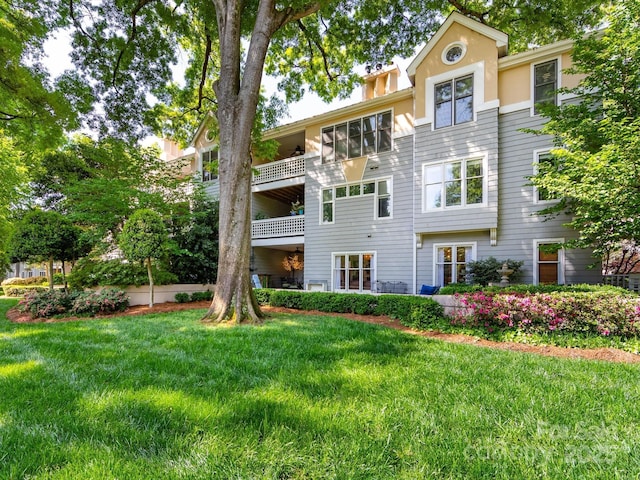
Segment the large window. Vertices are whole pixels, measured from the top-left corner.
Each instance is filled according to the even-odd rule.
[[[424,194],[425,210],[452,207],[460,207],[483,204],[486,198],[485,187],[485,167],[483,158],[476,158],[433,164],[424,165]]]
[[[537,114],[539,105],[547,104],[551,104],[555,105],[557,103],[556,92],[558,88],[558,73],[557,60],[552,60],[534,66],[534,113]]]
[[[558,198],[554,193],[543,187],[534,187],[534,197],[536,202],[543,202],[557,200]],[[553,156],[548,152],[541,153],[540,152],[535,154],[534,170],[534,174],[537,174],[540,170],[540,165],[552,165],[554,161]]]
[[[392,217],[392,178],[374,179],[363,182],[334,186],[334,187],[322,190],[322,223],[333,223],[335,210],[335,200],[352,199],[357,197],[370,196],[374,199],[374,219],[380,219]]]
[[[467,263],[475,259],[475,245],[471,244],[455,244],[453,245],[435,245],[435,285],[444,286],[453,283],[464,283],[466,280],[466,275]]]
[[[389,151],[391,150],[392,121],[391,111],[386,111],[328,127],[322,128],[322,159],[324,163],[340,161],[365,155]]]
[[[217,173],[218,151],[216,150],[208,150],[210,151],[203,152],[201,156],[202,160],[202,181],[205,182],[217,179],[218,177]]]
[[[435,128],[440,128],[472,121],[473,119],[473,74],[463,77],[440,83],[435,85]]]
[[[550,240],[540,240],[534,241],[535,257],[534,284],[564,284],[564,270],[563,266],[564,260],[564,253],[562,249],[558,249],[557,244],[562,242],[564,239],[554,239]]]
[[[333,259],[334,270],[333,271],[333,282],[334,290],[347,291],[370,291],[372,284],[375,280],[375,274],[374,253],[360,253],[334,254]]]

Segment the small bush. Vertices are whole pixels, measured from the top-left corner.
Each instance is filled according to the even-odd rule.
[[[254,289],[253,291],[257,301],[259,305],[268,305],[270,302],[271,295],[273,294],[274,290],[265,288],[261,288],[259,289]]]
[[[178,303],[187,303],[190,301],[190,297],[188,293],[180,292],[175,295],[175,301]]]
[[[207,291],[199,292],[193,292],[191,295],[191,301],[193,302],[204,301],[208,301],[212,300],[213,296],[213,292],[212,292],[208,290]]]
[[[64,277],[62,273],[56,273],[53,275],[53,279],[54,285],[63,285],[64,283]]]
[[[70,309],[70,313],[80,315],[85,315],[94,316],[98,314],[107,314],[126,310],[129,304],[129,299],[127,295],[123,290],[112,288],[106,288],[96,292],[84,292],[77,294],[72,307]]]
[[[65,313],[71,308],[75,299],[75,295],[69,294],[63,290],[50,290],[38,291],[32,288],[18,304],[18,309],[25,312],[29,312],[32,318],[46,318]]]
[[[483,286],[476,284],[472,285],[456,283],[441,288],[438,293],[442,295],[449,295],[478,292],[497,294],[519,293],[526,294],[542,293],[565,292],[580,292],[584,293],[593,292],[599,292],[630,297],[636,296],[633,292],[620,287],[616,287],[607,285],[590,285],[586,284],[566,285],[542,285],[520,284],[512,284],[507,287],[491,286]]]
[[[18,307],[21,311],[29,312],[32,318],[47,318],[57,315],[71,314],[92,316],[98,314],[112,313],[125,310],[129,303],[128,297],[124,291],[112,288],[108,288],[98,292],[67,292],[60,290],[31,291],[19,302]]]

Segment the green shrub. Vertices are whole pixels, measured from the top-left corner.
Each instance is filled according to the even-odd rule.
[[[80,260],[73,269],[68,278],[71,289],[80,289],[89,288],[97,286],[118,286],[122,287],[131,286],[139,286],[148,284],[148,276],[146,267],[138,263],[125,263],[117,259],[113,260],[101,261],[86,258]],[[154,265],[153,272],[154,284],[159,285],[165,285],[175,283],[178,278],[173,274],[165,270],[159,269]]]
[[[64,277],[62,273],[56,273],[53,275],[53,279],[54,285],[64,285]]]
[[[123,290],[112,288],[106,288],[96,292],[83,292],[76,295],[72,306],[68,311],[73,314],[94,316],[98,314],[107,314],[126,310],[129,304],[129,299],[127,295]]]
[[[476,284],[472,285],[456,283],[441,288],[438,293],[442,295],[449,295],[467,293],[471,293],[481,291],[485,293],[505,294],[510,293],[527,293],[531,294],[538,293],[567,292],[604,292],[615,295],[630,296],[636,296],[633,292],[620,287],[616,287],[607,285],[590,285],[586,284],[568,285],[542,285],[520,284],[512,284],[507,287],[491,286],[483,286]]]
[[[208,301],[212,300],[213,296],[213,292],[212,292],[208,290],[207,291],[199,292],[193,292],[191,295],[191,301],[193,302],[204,301]]]
[[[41,285],[48,284],[47,277],[45,276],[37,276],[33,277],[24,278],[18,277],[14,277],[6,279],[0,283],[4,286],[18,286]]]
[[[405,326],[422,329],[432,328],[443,321],[444,315],[443,307],[431,298],[401,295],[388,295],[350,294],[323,292],[306,292],[286,290],[276,290],[270,294],[270,305],[302,310],[315,310],[324,312],[343,313],[352,313],[366,315],[387,315],[392,318],[397,319]]]
[[[501,279],[501,274],[497,272],[502,268],[503,264],[506,263],[509,269],[513,270],[509,277],[509,281],[516,283],[522,275],[521,269],[524,263],[523,261],[515,261],[510,259],[504,260],[498,260],[493,257],[487,257],[489,258],[467,262],[467,273],[472,277],[472,283],[485,286],[491,283],[498,283]]]
[[[76,295],[70,294],[62,290],[50,290],[38,291],[32,288],[18,304],[18,308],[22,311],[29,312],[32,318],[46,318],[65,313],[72,307]]]
[[[106,288],[99,292],[84,292],[76,291],[68,292],[59,289],[53,290],[38,291],[32,290],[19,302],[18,307],[21,311],[29,312],[32,318],[46,318],[58,315],[70,314],[79,315],[87,315],[106,314],[125,310],[129,303],[128,297],[124,291],[118,289]]]
[[[254,289],[253,291],[257,301],[259,305],[266,305],[270,304],[270,298],[274,291],[273,289],[262,288],[258,289]]]
[[[188,293],[182,292],[175,294],[175,301],[178,303],[187,303],[190,301],[190,297]]]
[[[48,288],[39,286],[5,286],[4,289],[5,295],[9,297],[21,297],[25,295],[30,292],[40,292],[49,290]]]

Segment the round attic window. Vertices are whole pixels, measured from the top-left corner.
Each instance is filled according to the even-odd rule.
[[[205,139],[209,142],[210,142],[214,141],[215,137],[215,133],[213,129],[208,129],[205,134]]]
[[[459,42],[456,42],[449,45],[443,50],[442,57],[442,61],[446,64],[454,64],[460,61],[464,56],[466,52],[466,45]]]

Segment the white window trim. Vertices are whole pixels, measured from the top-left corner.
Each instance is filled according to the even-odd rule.
[[[421,120],[421,124],[431,123],[431,130],[435,130],[435,120],[434,116],[435,104],[435,86],[440,83],[473,74],[473,117],[472,122],[477,120],[477,113],[485,109],[484,92],[485,88],[484,69],[484,61],[476,63],[446,72],[426,79],[425,81],[426,103],[425,118]],[[465,124],[454,124],[450,126],[437,128],[440,131]],[[471,122],[464,122],[466,124]]]
[[[488,157],[486,153],[473,155],[435,162],[425,163],[422,166],[422,193],[422,213],[458,209],[469,209],[486,207],[488,203]],[[426,185],[426,168],[438,165],[444,166],[444,164],[471,160],[475,160],[481,158],[483,167],[483,202],[477,204],[454,206],[444,206],[444,198],[441,206],[436,208],[428,208],[427,204]]]
[[[331,225],[335,223],[336,211],[336,202],[335,187],[322,187],[320,190],[320,196],[319,219],[319,225]],[[331,202],[333,206],[333,210],[332,221],[328,222],[324,222],[324,204],[330,202],[325,202],[323,192],[326,190],[332,190],[332,198]]]
[[[349,161],[360,157],[348,157],[344,160],[338,161],[334,159],[333,161],[325,163],[323,153],[323,139],[322,137],[324,128],[335,127],[339,125],[347,124],[347,135],[348,133],[348,123],[359,119],[361,120],[366,117],[376,115],[390,111],[392,124],[391,127],[391,133],[390,137],[391,141],[390,150],[383,152],[376,152],[364,155],[362,151],[363,156],[372,157],[393,152],[394,146],[396,121],[394,107],[390,107],[362,114],[342,121],[324,125],[321,125],[320,129],[319,146],[319,153],[321,166],[322,165]],[[334,139],[334,156],[335,154],[335,137]],[[361,132],[361,136],[365,133]]]
[[[535,66],[546,63],[551,61],[556,60],[557,73],[556,83],[557,81],[557,86],[556,90],[562,88],[562,57],[560,56],[547,57],[549,58],[540,59],[535,62],[530,64],[530,116],[540,117],[540,113],[535,113]],[[559,105],[560,100],[560,95],[556,92],[556,105]]]
[[[471,247],[472,251],[470,261],[475,261],[477,258],[477,242],[446,242],[442,243],[433,243],[433,264],[432,281],[432,285],[441,286],[443,285],[438,285],[438,270],[437,253],[439,248],[444,247]],[[459,278],[455,281],[459,283]]]
[[[382,178],[377,178],[375,181],[374,205],[374,219],[377,220],[385,221],[393,219],[394,202],[393,198],[393,177],[384,177]],[[382,217],[379,215],[379,205],[378,198],[379,200],[378,183],[381,181],[388,181],[389,185],[390,212],[390,216]]]
[[[206,147],[201,150],[198,156],[199,171],[200,175],[200,179],[204,182],[203,178],[204,174],[204,169],[203,158],[204,154],[214,150],[218,150],[218,161],[219,159],[219,148],[218,144],[214,144]],[[207,180],[207,182],[215,181],[219,178],[217,174],[215,179]]]
[[[453,65],[461,61],[465,56],[467,52],[467,45],[460,41],[456,41],[449,44],[442,50],[441,57],[442,62],[447,65]],[[460,47],[462,50],[461,56],[457,60],[453,61],[449,61],[446,59],[446,55],[451,48],[456,46]]]
[[[537,175],[539,168],[539,159],[540,155],[549,154],[551,151],[551,149],[540,149],[538,150],[534,150],[533,155],[533,175]],[[541,205],[557,203],[559,201],[558,199],[540,200],[539,197],[539,191],[536,185],[532,186],[533,190],[533,198],[534,204],[541,204]]]
[[[539,282],[538,266],[539,258],[539,246],[543,244],[564,243],[565,239],[563,238],[549,238],[545,239],[533,239],[533,284],[538,286]],[[565,252],[563,247],[558,250],[558,285],[565,285]]]
[[[371,250],[369,251],[357,251],[335,252],[331,252],[331,286],[330,291],[335,292],[356,292],[356,290],[345,289],[335,289],[335,258],[338,256],[358,255],[371,254],[372,256],[371,269],[372,273],[371,277],[371,290],[357,290],[359,292],[371,292],[377,280],[377,250]]]

